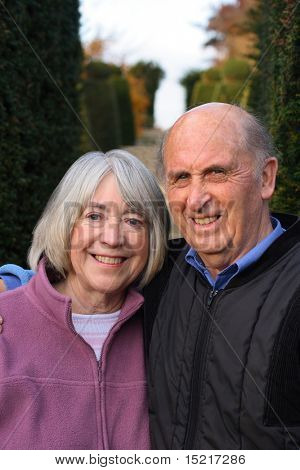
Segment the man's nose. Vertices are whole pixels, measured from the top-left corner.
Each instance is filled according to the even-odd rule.
[[[100,241],[103,243],[112,247],[116,247],[122,245],[123,243],[124,233],[123,235],[122,225],[121,221],[117,218],[108,218],[105,222],[102,228],[100,236]]]
[[[187,209],[192,212],[201,212],[205,205],[210,201],[211,197],[210,193],[207,186],[202,182],[197,180],[197,181],[192,182],[190,186],[189,186],[186,204]]]

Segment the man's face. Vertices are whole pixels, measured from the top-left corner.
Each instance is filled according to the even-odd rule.
[[[256,177],[253,157],[241,151],[241,146],[236,133],[236,129],[232,130],[226,126],[220,127],[214,132],[216,125],[212,126],[206,121],[203,133],[198,122],[196,129],[194,120],[189,118],[189,122],[184,123],[171,133],[165,147],[166,190],[170,208],[174,221],[187,241],[198,253],[208,268],[218,265],[220,271],[230,265],[257,244],[268,232],[265,215],[266,209],[261,192],[261,178]]]

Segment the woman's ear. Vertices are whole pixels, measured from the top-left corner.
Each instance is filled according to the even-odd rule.
[[[270,157],[265,161],[265,165],[262,174],[261,194],[263,200],[269,200],[272,196],[274,192],[275,188],[276,178],[278,167],[278,163],[277,158],[273,157]]]

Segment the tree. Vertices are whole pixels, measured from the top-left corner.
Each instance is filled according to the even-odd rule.
[[[130,93],[130,86],[126,76],[122,72],[122,76],[114,76],[111,78],[111,82],[115,91],[118,108],[119,116],[119,120],[121,139],[121,145],[126,146],[134,145],[135,139],[135,128],[134,119],[133,106]]]
[[[8,0],[0,3],[0,175],[1,185],[0,200],[1,208],[0,229],[1,233],[0,248],[0,256],[1,264],[7,261],[24,264],[33,228],[50,194],[66,170],[78,155],[80,125],[77,115],[79,107],[78,87],[81,63],[81,48],[79,40],[79,23],[78,0],[66,0],[62,2],[47,0],[40,2],[29,0],[18,2]]]
[[[186,109],[187,109],[191,106],[191,102],[193,90],[195,83],[199,81],[201,78],[201,71],[199,70],[191,70],[188,72],[181,78],[180,83],[185,89],[186,91]]]
[[[161,81],[164,77],[164,72],[159,65],[153,62],[149,62],[139,61],[133,66],[129,70],[130,74],[139,79],[143,79],[146,91],[148,96],[149,102],[149,106],[147,114],[147,126],[152,128],[154,121],[154,107],[155,95]]]
[[[136,77],[127,72],[126,76],[129,84],[131,100],[134,117],[135,132],[136,136],[140,135],[147,121],[147,112],[149,105],[149,99],[145,89],[144,81],[140,78],[136,78]]]
[[[105,51],[106,44],[105,40],[102,39],[98,37],[85,44],[83,49],[85,62],[88,63],[92,61],[101,61],[103,57],[104,49]]]
[[[221,62],[230,58],[240,58],[249,60],[249,56],[253,53],[255,49],[256,37],[255,33],[249,29],[248,20],[249,11],[254,8],[258,0],[237,0],[235,4],[223,4],[217,9],[215,14],[210,20],[207,27],[207,31],[211,33],[211,38],[207,41],[206,45],[215,47],[218,51],[217,62]]]
[[[300,95],[299,77],[300,67],[299,57],[300,15],[299,1],[293,0],[261,0],[260,4],[253,17],[255,21],[253,25],[259,40],[258,44],[259,52],[257,59],[257,72],[252,84],[249,106],[264,119],[272,134],[279,153],[280,165],[277,187],[273,201],[273,209],[300,214],[300,170],[298,153],[300,141],[299,130]]]
[[[244,85],[247,78],[250,72],[250,66],[245,60],[230,58],[221,65],[209,69],[203,72],[200,79],[195,83],[191,99],[191,105],[193,106],[212,101],[217,102],[238,103],[244,106],[247,101],[248,95],[248,89]]]
[[[210,39],[206,42],[205,46],[213,46],[217,52],[216,60],[214,62],[214,66],[207,70],[201,72],[201,77],[194,82],[190,96],[189,105],[193,106],[210,101],[217,101],[233,103],[240,103],[243,107],[247,105],[249,94],[249,77],[254,60],[252,56],[255,51],[256,34],[249,26],[249,13],[258,0],[236,0],[236,3],[222,4],[215,12],[208,24],[207,30],[211,35]],[[195,78],[192,74],[191,79]]]
[[[135,140],[134,118],[132,108],[129,85],[126,77],[121,67],[114,64],[109,64],[99,61],[90,61],[85,68],[83,91],[84,99],[84,106],[87,124],[93,138],[89,143],[90,148],[100,148],[103,152],[124,145],[133,145]]]
[[[85,69],[86,77],[83,86],[84,103],[87,121],[87,125],[93,138],[90,142],[90,149],[106,151],[121,146],[121,134],[119,118],[119,111],[116,93],[112,82],[111,77],[115,75],[120,75],[121,71],[118,67],[100,62],[91,62]]]

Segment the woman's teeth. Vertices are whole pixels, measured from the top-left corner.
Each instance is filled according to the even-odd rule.
[[[118,257],[120,258],[114,257],[112,258],[110,257],[95,255],[95,259],[105,264],[118,264],[122,263],[125,259],[125,258]]]

